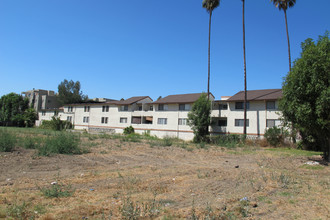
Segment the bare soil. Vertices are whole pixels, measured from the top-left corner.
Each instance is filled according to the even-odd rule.
[[[146,141],[138,142],[125,142],[115,139],[103,139],[89,140],[85,138],[84,143],[93,145],[90,153],[79,155],[56,155],[49,157],[36,156],[36,151],[19,148],[10,153],[0,153],[0,219],[30,218],[45,219],[123,219],[126,212],[134,212],[127,207],[138,208],[142,219],[195,219],[205,219],[209,216],[220,219],[330,219],[330,177],[329,167],[325,165],[318,165],[314,168],[304,164],[307,160],[322,161],[320,156],[310,157],[271,151],[256,147],[230,149],[212,146],[207,149],[198,149],[194,146],[184,149],[177,146],[166,147],[152,146]],[[50,187],[55,180],[59,184],[70,186],[75,190],[72,196],[60,198],[49,198],[44,196],[40,189]]]

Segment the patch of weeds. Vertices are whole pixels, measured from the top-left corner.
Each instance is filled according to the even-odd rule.
[[[165,137],[162,139],[161,146],[165,146],[165,147],[169,146],[173,146],[172,145],[174,141],[174,139],[170,137]]]
[[[301,150],[297,149],[289,148],[270,148],[265,150],[269,151],[274,152],[281,155],[296,156],[311,156],[320,155],[320,152],[312,151]]]
[[[107,154],[108,152],[104,150],[100,151],[100,154]]]
[[[244,218],[249,216],[249,201],[240,201],[240,206],[239,204],[238,210],[241,216],[244,217]]]
[[[45,207],[41,205],[36,205],[34,206],[30,203],[28,203],[24,201],[23,202],[19,204],[15,201],[14,203],[9,205],[6,209],[6,213],[3,213],[5,216],[7,220],[9,216],[9,219],[13,218],[14,219],[21,219],[19,220],[28,219],[35,219],[39,217],[39,215],[44,214],[46,211]],[[0,218],[2,217],[1,215]]]
[[[36,149],[40,148],[40,144],[43,142],[41,138],[37,138],[29,137],[29,136],[22,139],[23,147],[26,149]]]
[[[45,197],[51,198],[68,197],[72,196],[73,195],[75,190],[73,189],[71,185],[66,186],[62,184],[54,183],[56,184],[53,184],[49,187],[39,188],[41,192],[42,192]]]
[[[112,139],[112,135],[107,134],[103,133],[102,133],[98,135],[98,138],[103,139]]]
[[[210,177],[210,173],[208,172],[203,173],[199,170],[197,170],[198,174],[197,172],[197,177],[200,179],[204,179]]]
[[[141,136],[138,134],[133,133],[123,136],[122,137],[122,141],[127,142],[141,142]]]
[[[210,138],[210,143],[229,148],[233,148],[244,145],[244,137],[243,135],[229,134],[224,134],[226,135],[222,135],[212,136]]]
[[[198,148],[203,149],[208,149],[208,145],[204,142],[201,142],[198,144]]]
[[[292,193],[284,191],[285,192],[279,192],[280,197],[281,196],[288,197],[292,197],[293,196]]]
[[[181,141],[183,142],[179,142],[177,145],[177,147],[184,149],[187,149],[188,145],[185,141]]]
[[[276,181],[280,184],[282,188],[288,188],[289,185],[294,182],[293,178],[283,173],[282,173],[278,176],[273,173],[272,172],[271,177],[274,181]]]
[[[119,210],[123,219],[134,219],[149,218],[153,218],[159,215],[161,206],[159,204],[156,200],[154,195],[154,199],[150,202],[133,202],[130,197],[131,196],[127,196],[124,200],[123,198],[123,203],[121,207],[119,207]]]
[[[88,152],[88,150],[87,149],[83,149],[79,147],[80,139],[80,137],[76,135],[69,133],[63,132],[61,132],[53,136],[48,137],[45,141],[44,145],[39,147],[38,150],[38,154],[42,156],[50,156],[53,154],[80,154]]]
[[[323,170],[324,168],[324,166],[320,165],[311,165],[305,164],[299,167],[302,168],[312,170]]]
[[[13,151],[14,148],[16,143],[16,136],[10,132],[4,129],[0,129],[0,152],[9,152]]]

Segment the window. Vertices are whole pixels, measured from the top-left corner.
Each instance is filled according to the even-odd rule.
[[[244,102],[235,102],[235,109],[244,109]],[[247,109],[249,109],[249,102],[245,103],[247,104]]]
[[[134,124],[141,124],[142,122],[142,118],[140,117],[132,117],[131,121],[133,125]]]
[[[127,123],[127,118],[120,118],[120,123]]]
[[[123,105],[125,106],[121,106],[120,109],[122,111],[128,111],[128,105]]]
[[[142,106],[138,106],[138,111],[142,111]]]
[[[279,126],[280,124],[280,120],[274,119],[267,119],[266,124],[267,127],[270,128],[275,126]]]
[[[54,111],[54,115],[57,116],[58,115],[58,111]]]
[[[219,104],[219,110],[227,110],[228,109],[228,105],[226,104]]]
[[[182,111],[186,111],[190,110],[190,105],[188,104],[179,104],[179,110]]]
[[[227,125],[227,118],[225,119],[219,119],[218,122],[218,126],[221,126],[226,127]]]
[[[89,121],[89,117],[83,117],[83,123],[88,123]]]
[[[72,116],[67,116],[67,121],[72,122]]]
[[[153,105],[150,105],[149,110],[152,111],[153,111]]]
[[[46,114],[46,112],[44,111],[42,111],[42,116],[45,116]]]
[[[243,127],[244,125],[244,119],[235,119],[235,126],[238,127]],[[249,119],[246,119],[246,126],[249,127]]]
[[[73,112],[73,106],[69,106],[68,108],[68,112]]]
[[[158,118],[158,124],[167,124],[167,118]]]
[[[109,106],[102,106],[102,112],[109,112]]]
[[[89,112],[90,110],[90,106],[84,106],[84,112]]]
[[[187,119],[185,118],[179,118],[178,121],[178,125],[187,125]]]
[[[159,104],[158,107],[159,112],[160,111],[164,111],[168,110],[168,105],[164,104]]]
[[[266,104],[266,109],[270,110],[275,109],[275,101],[267,101]]]
[[[102,117],[101,120],[102,125],[103,124],[107,124],[108,122],[108,117]]]

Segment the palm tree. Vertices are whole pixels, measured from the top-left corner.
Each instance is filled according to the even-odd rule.
[[[243,48],[244,66],[244,126],[243,133],[246,137],[247,131],[246,126],[247,108],[247,88],[246,71],[246,56],[245,39],[245,0],[242,0],[243,5],[242,6],[242,15],[243,33]]]
[[[209,92],[210,83],[210,49],[211,31],[211,21],[212,13],[215,8],[219,6],[220,2],[220,0],[203,0],[202,4],[203,8],[207,8],[206,9],[209,13],[209,31],[208,48],[208,80],[207,91],[208,99],[209,101],[209,97],[210,91]]]
[[[286,12],[288,8],[290,8],[294,6],[296,2],[296,0],[271,0],[276,7],[280,9],[278,10],[282,10],[284,11],[286,26],[287,39],[288,43],[288,47],[289,65],[289,70],[291,73],[291,62],[290,45],[288,29],[287,16]]]

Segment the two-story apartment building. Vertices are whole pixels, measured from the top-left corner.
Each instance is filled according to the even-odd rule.
[[[149,96],[138,96],[119,101],[113,100],[108,100],[104,102],[95,102],[65,105],[62,112],[57,113],[62,120],[67,120],[72,122],[77,130],[81,130],[117,133],[122,133],[124,128],[132,125],[137,133],[142,133],[146,132],[159,137],[171,136],[186,140],[193,140],[193,133],[189,125],[187,124],[188,114],[194,102],[199,98],[202,93],[194,93],[192,94],[169,95],[154,102]],[[248,135],[259,136],[263,135],[267,127],[271,127],[280,124],[278,108],[278,101],[282,94],[281,89],[271,89],[267,90],[254,90],[248,91],[247,130]],[[221,100],[215,100],[211,93],[210,99],[212,103],[212,110],[211,115],[213,123],[210,127],[211,134],[224,134],[228,133],[239,134],[243,134],[244,92],[240,92],[230,97],[222,97]],[[39,115],[38,125],[41,120],[47,120],[47,115]],[[56,112],[50,113],[49,116],[56,114]]]

